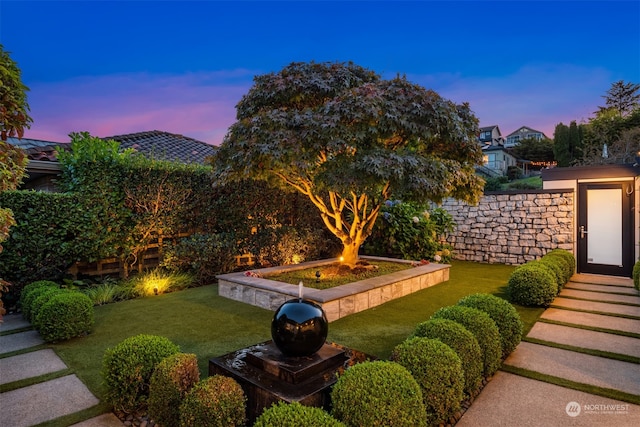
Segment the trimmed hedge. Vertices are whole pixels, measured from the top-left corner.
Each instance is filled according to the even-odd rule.
[[[458,356],[461,360],[464,373],[465,382],[464,391],[467,395],[472,396],[477,392],[482,382],[483,364],[483,354],[476,338],[461,324],[449,319],[431,319],[417,325],[412,337],[420,337],[438,339],[455,351]]]
[[[450,347],[436,339],[416,337],[407,340],[395,347],[390,358],[408,369],[421,387],[426,411],[426,421],[428,425],[446,422],[461,408],[460,404],[463,398],[464,378],[461,360]]]
[[[558,249],[554,249],[546,254],[545,257],[554,256],[561,258],[565,262],[566,268],[566,281],[568,282],[571,277],[575,273],[576,265],[576,260],[573,254],[566,250]]]
[[[149,398],[149,405],[148,410],[149,414],[154,420],[162,425],[175,426],[179,424],[180,416],[179,408],[182,401],[190,389],[200,381],[200,375],[196,354],[176,353],[165,358],[157,365],[150,379]]]
[[[179,347],[165,337],[142,334],[127,338],[112,348],[106,350],[103,357],[102,374],[106,388],[106,399],[115,409],[129,412],[145,405],[149,394],[150,379],[156,366],[165,358],[180,351]]]
[[[54,342],[82,336],[91,332],[94,322],[94,313],[93,304],[90,298],[80,292],[74,291],[68,291],[55,294],[39,309],[36,323],[38,326],[38,330],[42,337],[47,342]]]
[[[187,393],[180,407],[180,427],[231,427],[244,425],[246,417],[246,399],[240,385],[232,378],[219,375],[214,375],[199,382]]]
[[[511,302],[525,306],[541,306],[546,307],[550,305],[558,293],[558,288],[555,275],[550,271],[548,267],[542,264],[533,262],[529,262],[516,268],[508,279],[507,290],[508,296]]]
[[[252,427],[345,427],[345,424],[339,421],[320,408],[307,406],[301,404],[297,402],[288,403],[280,401],[264,411],[256,420]]]
[[[568,279],[566,277],[566,265],[563,260],[559,257],[555,256],[551,256],[545,257],[535,261],[530,261],[529,264],[534,264],[538,263],[548,268],[554,275],[557,286],[557,293],[559,293],[564,285]]]
[[[432,315],[431,319],[438,319],[440,318],[449,319],[459,323],[472,333],[477,340],[483,354],[483,374],[487,377],[492,376],[500,366],[502,350],[500,336],[498,329],[495,323],[487,314],[480,310],[474,308],[461,306],[451,306],[441,308]]]
[[[52,288],[46,288],[38,294],[31,304],[31,307],[29,311],[29,320],[35,329],[40,329],[39,319],[39,315],[42,309],[47,302],[55,295],[69,292],[67,289],[57,288],[50,287]]]
[[[507,301],[494,295],[479,293],[466,296],[457,302],[458,305],[475,308],[487,313],[497,326],[500,334],[503,360],[517,347],[521,340],[523,332],[523,323],[515,307]]]
[[[640,261],[638,261],[634,264],[632,276],[635,289],[640,290]]]
[[[28,283],[22,290],[20,296],[20,304],[23,316],[27,321],[31,321],[31,308],[34,300],[44,291],[51,288],[59,288],[58,284],[52,281],[44,280]]]
[[[331,399],[333,406],[332,415],[349,426],[366,426],[387,425],[413,427],[426,425],[425,410],[421,388],[412,375],[405,367],[400,364],[388,361],[361,362],[346,370],[338,379],[331,392]]]

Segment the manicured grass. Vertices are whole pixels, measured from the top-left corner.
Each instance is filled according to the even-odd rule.
[[[344,274],[338,274],[338,269],[339,263],[314,268],[310,268],[302,270],[297,270],[270,275],[266,276],[267,279],[279,281],[296,285],[302,281],[305,287],[317,289],[326,289],[369,278],[387,274],[406,269],[413,268],[410,264],[394,262],[380,261],[371,261],[371,265],[379,267],[374,270],[363,271],[357,274],[352,273]],[[316,278],[316,272],[320,272],[320,278]]]
[[[213,285],[178,292],[95,307],[96,322],[93,333],[88,336],[52,345],[55,351],[100,400],[105,394],[100,373],[104,351],[131,336],[143,333],[164,336],[180,346],[181,351],[197,355],[202,377],[208,376],[208,359],[270,339],[270,325],[273,312],[217,296],[217,286]],[[331,323],[329,329],[329,340],[383,359],[388,358],[393,348],[407,337],[418,323],[429,318],[431,314],[441,307],[455,304],[460,298],[473,293],[484,292],[503,297],[508,277],[515,267],[500,265],[490,265],[454,261],[449,281]],[[525,325],[525,335],[544,309],[516,307]]]

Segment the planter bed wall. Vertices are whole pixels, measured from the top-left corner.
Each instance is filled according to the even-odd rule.
[[[449,271],[450,265],[432,263],[327,289],[320,290],[304,287],[304,298],[315,302],[323,307],[329,322],[382,304],[392,300],[449,280]],[[246,276],[244,272],[217,275],[220,296],[274,311],[287,300],[298,297],[299,286],[260,277]],[[312,268],[335,263],[337,259],[307,262],[295,265],[252,270],[261,276],[292,270]],[[369,260],[380,260],[412,263],[412,261],[403,261],[373,257],[360,257]]]

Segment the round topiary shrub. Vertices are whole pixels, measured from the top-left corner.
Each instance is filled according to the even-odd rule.
[[[558,288],[555,275],[550,271],[548,267],[538,263],[527,263],[516,268],[508,279],[507,290],[508,296],[511,302],[525,306],[541,306],[545,307],[549,306],[556,296],[558,292]]]
[[[465,296],[458,303],[458,305],[475,308],[487,313],[497,326],[501,339],[502,357],[505,358],[517,347],[521,340],[523,332],[523,323],[515,307],[507,301],[494,295],[482,293]]]
[[[70,292],[66,289],[56,288],[43,288],[43,290],[39,292],[37,297],[33,301],[31,304],[30,313],[30,321],[34,327],[34,328],[39,330],[40,326],[38,322],[41,310],[46,303],[55,295]]]
[[[634,285],[635,289],[640,290],[640,261],[637,261],[634,265],[632,275]]]
[[[487,377],[492,376],[500,366],[502,350],[499,331],[494,321],[485,313],[475,308],[460,306],[444,307],[435,312],[431,318],[436,319],[442,318],[452,320],[459,323],[472,333],[476,339],[482,351],[483,359],[483,374]]]
[[[463,398],[464,376],[460,359],[450,347],[438,340],[418,337],[414,337],[407,340],[395,347],[390,358],[408,369],[421,387],[426,413],[426,419],[427,425],[437,424],[442,422],[446,423],[460,408],[460,404]]]
[[[150,379],[148,412],[151,417],[161,425],[170,426],[178,426],[180,417],[179,407],[186,394],[200,379],[200,375],[196,354],[176,353],[165,358],[157,365]]]
[[[550,256],[548,257],[544,257],[538,260],[529,262],[529,264],[540,264],[546,267],[553,273],[557,286],[558,294],[566,282],[566,265],[564,261],[560,257],[554,256]]]
[[[91,332],[94,322],[94,310],[92,301],[84,293],[73,291],[59,293],[51,296],[45,304],[40,308],[36,322],[38,326],[38,330],[42,337],[47,342],[55,342],[81,336]]]
[[[461,324],[449,319],[431,319],[417,325],[412,337],[421,337],[434,339],[438,339],[455,351],[459,358],[461,359],[465,382],[464,391],[467,395],[472,396],[477,392],[482,382],[483,366],[483,353],[474,335]]]
[[[555,256],[559,257],[564,260],[567,267],[566,276],[567,282],[575,272],[576,266],[576,260],[573,254],[566,250],[559,249],[555,249],[549,252],[544,256]]]
[[[242,389],[238,383],[232,378],[219,375],[214,375],[199,382],[188,392],[180,406],[180,427],[231,427],[244,425],[246,414],[246,400]]]
[[[47,290],[54,289],[58,289],[59,287],[57,283],[50,281],[43,280],[34,282],[27,285],[22,289],[20,297],[20,306],[25,320],[31,322],[31,309],[34,301],[39,295]]]
[[[345,427],[345,425],[320,408],[315,407],[305,406],[297,402],[288,403],[280,401],[264,411],[256,420],[252,427]]]
[[[367,426],[384,425],[405,426],[409,427],[425,425],[425,409],[421,388],[409,371],[400,364],[387,361],[372,361],[359,363],[350,367],[339,377],[331,392],[332,407],[332,415],[349,426]]]
[[[106,400],[117,410],[129,412],[145,405],[148,397],[150,380],[155,368],[164,358],[179,352],[179,347],[165,337],[142,334],[125,339],[115,346],[106,350],[103,359],[102,375],[106,386]]]

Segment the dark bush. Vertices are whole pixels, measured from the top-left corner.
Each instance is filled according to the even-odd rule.
[[[186,395],[180,407],[180,427],[231,427],[244,425],[246,414],[246,400],[242,388],[234,379],[218,375],[214,375],[200,381]]]
[[[335,419],[321,408],[306,406],[296,402],[288,403],[280,401],[267,409],[258,417],[252,427],[345,427],[345,424]]]
[[[176,353],[165,358],[157,365],[150,379],[149,398],[149,415],[159,424],[167,426],[175,426],[179,425],[180,415],[179,408],[188,391],[200,380],[200,374],[195,354]]]
[[[433,314],[432,319],[442,318],[452,320],[459,323],[472,333],[478,342],[483,354],[483,373],[486,377],[490,377],[496,372],[500,365],[502,351],[499,331],[494,321],[485,313],[475,308],[459,306],[451,306],[441,308]]]
[[[39,315],[42,308],[53,296],[62,293],[69,292],[65,289],[50,287],[52,288],[47,288],[40,292],[30,305],[29,314],[29,320],[36,330],[40,328],[39,322]]]
[[[634,286],[636,290],[640,290],[640,261],[637,261],[634,265],[632,275]]]
[[[38,330],[42,337],[47,342],[54,342],[82,336],[91,332],[94,322],[94,314],[93,303],[87,296],[80,292],[76,291],[60,292],[52,296],[42,307],[39,311],[36,323],[38,326]]]
[[[455,351],[462,363],[465,382],[464,391],[467,395],[472,396],[476,393],[480,386],[482,381],[483,367],[483,353],[474,335],[470,332],[462,325],[452,320],[446,319],[431,319],[417,325],[412,337],[421,337],[434,339],[438,339]]]
[[[331,398],[333,406],[332,414],[348,426],[378,426],[386,425],[416,427],[425,425],[425,410],[421,388],[409,371],[400,364],[386,361],[373,361],[360,363],[350,367],[339,377],[331,392]]]
[[[395,347],[390,359],[406,367],[420,385],[426,410],[426,420],[428,425],[446,422],[460,409],[460,404],[463,398],[464,376],[460,359],[450,347],[438,340],[418,337],[414,337],[407,340]]]
[[[106,388],[106,399],[115,409],[127,412],[135,410],[146,405],[149,392],[150,379],[156,366],[166,357],[179,352],[179,347],[164,337],[143,334],[127,338],[112,348],[106,350],[103,359],[102,374]]]
[[[538,260],[534,261],[530,261],[529,264],[539,264],[543,265],[549,269],[553,274],[555,278],[557,286],[557,292],[559,293],[565,283],[565,277],[566,277],[564,261],[558,257],[552,256],[544,257]]]
[[[499,191],[502,189],[502,185],[508,183],[509,181],[508,177],[504,176],[499,176],[501,177],[494,177],[486,178],[485,181],[484,191]]]
[[[194,274],[198,283],[203,284],[213,283],[216,275],[232,271],[236,264],[237,246],[236,239],[232,233],[205,234],[197,233],[188,237],[182,238],[176,243],[170,243],[165,246],[162,266],[171,271],[187,271]]]
[[[271,227],[263,227],[250,237],[245,247],[246,251],[255,255],[257,263],[262,266],[285,265],[320,259],[332,251],[333,239],[327,239],[324,233],[319,233],[315,230],[298,228],[288,226],[276,225]]]
[[[517,347],[521,340],[523,331],[523,323],[515,307],[505,300],[494,295],[488,294],[474,294],[462,298],[458,303],[458,305],[475,308],[487,313],[497,326],[500,334],[503,360]]]
[[[22,290],[20,296],[20,304],[23,316],[26,320],[30,321],[30,316],[31,306],[34,300],[45,290],[51,288],[59,288],[58,284],[52,281],[44,280],[28,283]]]
[[[516,268],[508,279],[507,290],[508,296],[511,302],[525,306],[541,306],[545,307],[549,306],[556,296],[558,292],[557,280],[554,274],[547,266],[537,263],[527,263]]]

